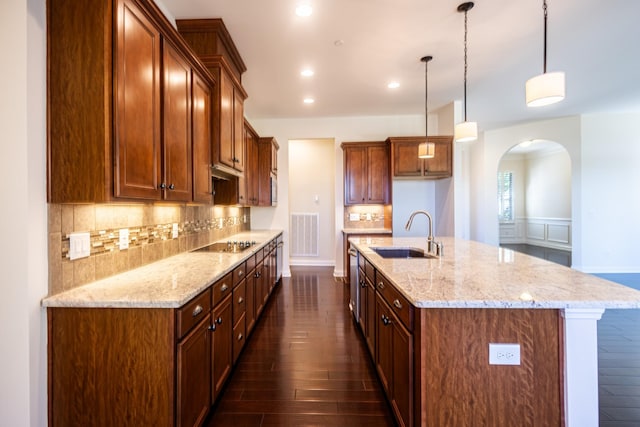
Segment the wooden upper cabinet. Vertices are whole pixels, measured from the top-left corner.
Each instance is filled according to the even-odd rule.
[[[164,42],[163,68],[164,109],[163,158],[163,179],[160,187],[164,190],[163,198],[166,200],[187,202],[192,200],[192,138],[191,134],[192,126],[192,119],[191,100],[192,96],[191,67],[181,54],[170,43]]]
[[[214,130],[213,141],[213,162],[225,168],[230,168],[229,174],[241,174],[245,169],[244,108],[244,100],[248,97],[241,84],[241,77],[246,68],[224,24],[221,19],[189,19],[176,21],[176,25],[181,35],[199,57],[201,61],[213,75],[218,84],[214,98],[215,103],[213,111]]]
[[[48,201],[52,203],[97,203],[118,200],[158,200],[193,201],[192,96],[203,94],[192,90],[192,74],[195,70],[200,76],[201,88],[208,85],[210,103],[214,81],[208,70],[202,65],[152,0],[105,0],[103,7],[88,8],[83,0],[49,0],[47,9],[48,73],[47,97],[48,125],[47,157]]]
[[[115,80],[116,92],[115,127],[115,185],[114,192],[116,197],[151,199],[159,199],[161,195],[160,185],[161,147],[160,91],[161,37],[160,32],[156,26],[139,8],[133,1],[124,0],[118,3],[116,30]]]
[[[258,174],[259,192],[259,206],[273,206],[272,195],[272,181],[277,179],[273,162],[275,157],[276,159],[279,146],[274,137],[263,137],[259,139],[259,152],[258,156],[259,162]]]
[[[390,204],[390,181],[389,148],[387,142],[344,142],[342,146],[344,153],[344,181],[345,205],[366,204]]]
[[[211,105],[212,107],[212,91],[210,85],[197,74],[193,73],[192,91],[193,95],[192,99],[193,147],[193,201],[203,203],[212,203],[213,199],[212,194],[212,182],[210,169],[212,158]]]
[[[245,175],[247,198],[247,205],[254,206],[258,206],[259,196],[259,136],[251,126],[248,121],[245,120],[245,142],[246,152]]]
[[[422,179],[438,179],[452,177],[452,161],[453,137],[449,136],[429,136],[428,141],[435,143],[435,156],[431,159],[422,159],[418,158],[418,148],[419,144],[425,141],[425,137],[392,137],[387,139],[391,146],[391,149],[393,178]]]

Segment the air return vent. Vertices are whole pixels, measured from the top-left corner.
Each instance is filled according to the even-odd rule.
[[[319,224],[319,213],[291,213],[291,256],[318,256]]]

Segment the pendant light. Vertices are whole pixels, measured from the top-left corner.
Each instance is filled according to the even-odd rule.
[[[427,159],[435,157],[435,143],[428,143],[428,62],[434,58],[431,56],[425,56],[421,58],[421,61],[425,63],[425,142],[419,144],[418,151],[418,157]]]
[[[525,87],[526,95],[526,100],[527,106],[531,107],[546,106],[563,100],[565,96],[565,76],[564,72],[557,72],[547,73],[547,1],[543,0],[544,26],[543,68],[543,74],[534,77],[528,80]]]
[[[467,122],[467,70],[468,66],[467,61],[467,12],[474,7],[474,3],[472,2],[461,3],[457,8],[458,12],[464,12],[465,17],[464,24],[464,121],[455,125],[454,136],[455,142],[465,142],[477,140],[477,122]]]

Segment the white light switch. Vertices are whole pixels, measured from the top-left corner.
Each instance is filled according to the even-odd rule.
[[[129,245],[129,229],[120,229],[119,232],[119,249],[122,250],[128,249]]]
[[[360,214],[358,213],[350,213],[349,216],[349,220],[352,221],[359,221],[360,219]]]
[[[174,239],[178,237],[179,230],[178,229],[178,225],[177,223],[173,223],[172,226],[172,238]]]
[[[489,343],[489,365],[520,365],[520,344],[497,344]]]
[[[73,233],[69,234],[70,244],[69,256],[70,260],[73,260],[90,256],[90,233],[86,232],[80,233]]]

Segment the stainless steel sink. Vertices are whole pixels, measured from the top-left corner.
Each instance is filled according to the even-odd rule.
[[[379,255],[384,258],[437,258],[436,256],[425,252],[423,249],[416,248],[396,247],[371,247],[371,249]]]

